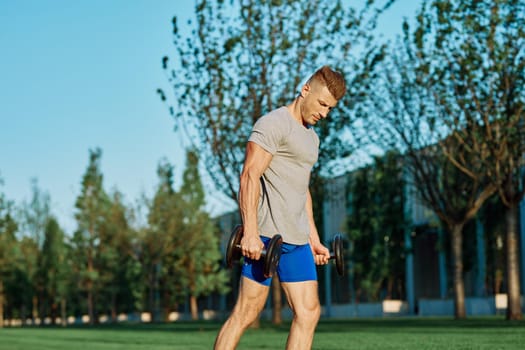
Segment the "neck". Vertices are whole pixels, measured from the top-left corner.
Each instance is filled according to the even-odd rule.
[[[293,102],[288,105],[287,106],[288,110],[294,119],[300,124],[304,126],[305,126],[301,113],[302,98],[300,95],[294,99]]]

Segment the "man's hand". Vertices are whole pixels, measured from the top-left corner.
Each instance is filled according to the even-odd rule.
[[[240,243],[241,247],[242,255],[251,259],[258,260],[260,259],[261,253],[264,248],[264,244],[258,235],[246,235],[246,231]]]
[[[330,254],[329,249],[319,242],[310,242],[310,244],[314,258],[315,264],[318,265],[324,265],[328,264],[330,258]]]

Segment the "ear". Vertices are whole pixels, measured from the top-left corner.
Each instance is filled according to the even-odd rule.
[[[310,92],[311,88],[309,84],[304,84],[302,88],[301,89],[301,93],[300,93],[302,97],[305,97]]]

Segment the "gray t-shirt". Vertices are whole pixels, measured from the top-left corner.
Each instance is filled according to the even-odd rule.
[[[295,120],[286,107],[281,107],[258,119],[253,128],[249,141],[254,142],[273,155],[272,159],[261,180],[261,194],[258,207],[258,228],[261,235],[267,237],[271,237],[278,233],[282,235],[284,242],[298,245],[307,244],[310,231],[308,217],[305,208],[311,169],[318,158],[319,139],[313,128],[306,128]]]

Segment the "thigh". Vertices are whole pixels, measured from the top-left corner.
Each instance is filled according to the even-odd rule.
[[[246,313],[254,311],[257,313],[261,311],[265,304],[269,291],[269,287],[243,276],[241,278],[238,299],[235,308],[237,312]]]
[[[309,244],[303,245],[297,245],[283,244],[282,253],[277,270],[280,281],[285,283],[292,282],[317,281],[317,271],[311,248]]]
[[[264,276],[264,261],[265,259],[261,257],[259,260],[255,260],[245,257],[243,257],[244,262],[243,262],[241,275],[246,278],[256,282],[265,286],[270,286],[272,279]],[[271,239],[266,237],[261,236],[261,240],[262,240],[266,249]]]
[[[306,281],[302,282],[280,283],[284,291],[291,309],[293,310],[295,314],[301,314],[304,312],[308,313],[320,307],[320,303],[318,293],[318,285],[317,281]]]

